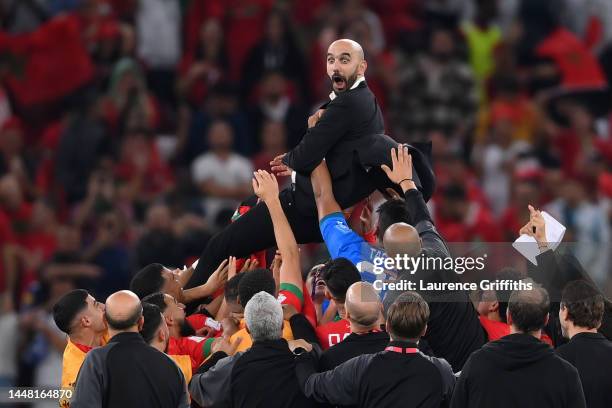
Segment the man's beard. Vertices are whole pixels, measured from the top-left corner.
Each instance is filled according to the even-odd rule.
[[[180,323],[179,331],[180,329],[179,333],[181,337],[187,337],[195,335],[196,333],[194,329],[189,322],[185,319]]]
[[[358,78],[357,69],[355,69],[354,73],[348,77],[348,78],[344,76],[339,74],[335,74],[331,76],[332,88],[335,93],[348,91],[353,86],[357,79]],[[337,78],[341,78],[345,83],[345,87],[341,90],[337,91],[333,86],[337,79]]]

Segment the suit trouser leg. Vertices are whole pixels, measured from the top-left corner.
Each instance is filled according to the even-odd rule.
[[[205,283],[221,262],[231,256],[242,258],[259,251],[276,246],[272,221],[266,203],[261,202],[210,239],[200,258],[198,265],[192,277],[185,288],[190,288]],[[316,214],[308,215],[301,214],[296,210],[291,190],[285,189],[280,194],[281,204],[298,243],[322,242],[318,221]]]

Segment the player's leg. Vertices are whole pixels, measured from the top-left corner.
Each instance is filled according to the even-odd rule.
[[[235,256],[239,258],[247,257],[253,253],[276,246],[273,226],[267,206],[263,203],[258,204],[210,239],[202,254],[192,277],[185,287],[190,288],[204,283],[223,260],[231,256]],[[280,194],[281,203],[292,229],[299,244],[322,241],[316,216],[309,216],[298,213],[292,200],[292,193],[288,190],[283,190]]]

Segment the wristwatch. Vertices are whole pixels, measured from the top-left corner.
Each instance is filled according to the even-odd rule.
[[[307,351],[307,350],[302,347],[297,347],[297,348],[293,350],[293,354],[297,356],[301,355],[308,352]]]

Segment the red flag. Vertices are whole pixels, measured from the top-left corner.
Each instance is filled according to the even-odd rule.
[[[6,82],[20,105],[27,106],[54,101],[68,94],[92,79],[94,71],[94,67],[81,38],[79,22],[75,16],[62,16],[54,19],[43,25],[33,32],[20,35],[11,35],[0,32],[0,55],[6,59],[19,62],[13,65],[20,68],[11,70]]]

